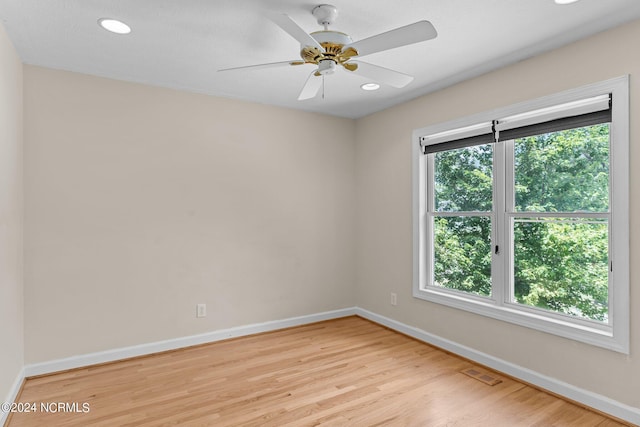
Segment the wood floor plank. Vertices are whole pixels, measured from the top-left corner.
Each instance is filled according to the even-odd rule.
[[[502,382],[492,387],[460,372],[475,366],[470,362],[355,316],[266,333],[34,378],[26,379],[19,402],[63,402],[89,403],[88,413],[13,413],[9,420],[9,427],[36,426],[207,426],[509,426],[589,426],[610,427],[626,425],[501,375]]]

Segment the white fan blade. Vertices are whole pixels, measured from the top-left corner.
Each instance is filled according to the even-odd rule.
[[[298,41],[304,46],[310,46],[318,48],[323,53],[324,49],[317,40],[316,40],[287,15],[280,13],[272,13],[268,16],[273,22]]]
[[[412,76],[396,71],[361,61],[349,61],[349,63],[357,64],[359,66],[353,72],[378,82],[386,84],[397,88],[401,88],[409,84],[414,79]]]
[[[315,76],[316,70],[309,75],[309,76],[303,88],[300,93],[298,100],[304,100],[312,98],[316,96],[322,84],[322,80],[321,76]]]
[[[383,33],[349,44],[344,49],[351,47],[358,51],[359,56],[362,56],[415,43],[432,39],[437,36],[437,32],[433,26],[429,21],[420,21],[415,23],[405,26]]]
[[[229,68],[217,70],[218,72],[238,70],[245,69],[256,69],[271,68],[284,66],[289,65],[301,65],[305,62],[298,60],[292,60],[290,61],[286,61],[271,63],[260,64],[254,65],[244,66]]]

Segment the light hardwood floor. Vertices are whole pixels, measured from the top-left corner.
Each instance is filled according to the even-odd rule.
[[[24,383],[19,402],[77,402],[79,411],[86,402],[90,410],[85,413],[31,413],[15,413],[10,417],[8,426],[151,426],[172,425],[195,426],[479,426],[591,426],[608,427],[625,425],[498,374],[503,382],[491,387],[459,372],[474,367],[472,363],[358,317],[340,319],[225,341],[30,379]]]

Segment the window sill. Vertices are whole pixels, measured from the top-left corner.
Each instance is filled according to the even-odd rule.
[[[486,298],[465,295],[459,292],[435,288],[414,289],[413,297],[444,305],[476,314],[570,339],[625,354],[629,354],[628,342],[614,338],[612,326],[584,320],[570,318],[565,316],[515,304],[506,303],[501,305],[497,301]]]

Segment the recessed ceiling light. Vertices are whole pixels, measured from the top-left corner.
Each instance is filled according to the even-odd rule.
[[[366,91],[374,91],[379,89],[380,87],[380,85],[376,83],[365,83],[360,86],[361,88],[362,89]]]
[[[102,18],[98,20],[100,26],[109,31],[118,34],[127,34],[131,32],[131,29],[128,25],[121,21],[109,18]]]
[[[577,0],[554,0],[556,4],[564,5],[565,4],[569,4],[579,1]]]

